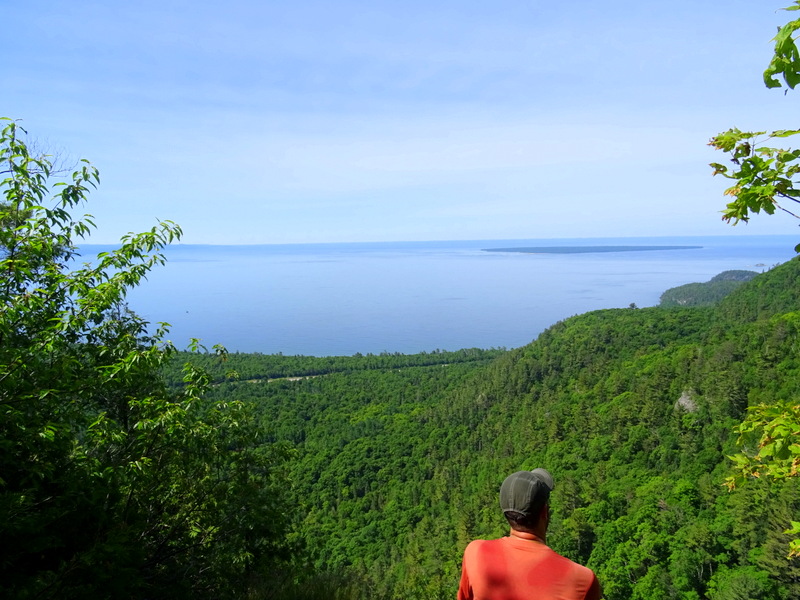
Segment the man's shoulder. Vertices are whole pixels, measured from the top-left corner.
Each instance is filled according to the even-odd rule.
[[[497,554],[503,552],[503,540],[508,538],[497,538],[495,539],[475,539],[468,544],[464,552],[464,557],[468,560],[475,557]]]
[[[584,591],[581,597],[587,600],[598,600],[601,596],[601,591],[600,586],[595,574],[591,569],[576,562],[548,548],[550,556],[548,560],[550,574],[560,574],[559,577],[572,581],[576,588]]]
[[[601,595],[599,583],[593,571],[589,568],[578,563],[551,550],[553,556],[553,560],[561,566],[557,569],[570,573],[570,579],[577,581],[582,581],[584,585],[588,587],[585,598],[590,599],[600,598]]]
[[[589,574],[593,574],[592,570],[550,549],[550,551],[553,555],[553,559],[562,562],[562,564],[569,565],[573,568],[579,571],[582,571]]]
[[[475,552],[479,550],[483,546],[491,547],[500,541],[497,539],[492,539],[488,540],[484,539],[477,539],[470,541],[464,552]]]
[[[594,575],[590,569],[558,553],[545,544],[534,544],[509,537],[502,537],[493,539],[477,539],[470,542],[465,549],[465,554],[482,554],[505,551],[515,552],[520,550],[527,554],[534,554],[538,556],[538,560],[546,560],[558,564],[563,569],[572,569],[582,572],[587,575]]]
[[[464,568],[473,584],[481,579],[487,571],[501,565],[506,572],[520,574],[536,571],[538,580],[546,589],[553,582],[561,582],[576,593],[572,597],[588,600],[596,600],[601,597],[600,586],[592,570],[556,552],[544,544],[521,540],[510,537],[503,537],[489,540],[480,539],[469,542],[464,555]]]

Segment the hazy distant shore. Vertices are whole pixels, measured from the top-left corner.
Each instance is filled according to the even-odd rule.
[[[704,246],[554,246],[552,247],[528,247],[506,248],[496,248],[482,249],[487,252],[508,252],[525,253],[548,254],[570,254],[593,253],[626,252],[672,250],[700,249]]]

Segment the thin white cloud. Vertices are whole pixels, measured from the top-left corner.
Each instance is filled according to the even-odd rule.
[[[91,206],[107,242],[127,231],[149,227],[155,215],[181,222],[191,241],[305,241],[519,236],[584,232],[672,234],[718,231],[724,182],[711,179],[706,163],[719,158],[704,145],[710,136],[726,127],[776,128],[793,126],[795,99],[762,89],[759,75],[769,54],[769,37],[785,16],[749,0],[677,1],[665,6],[630,1],[600,4],[586,0],[563,4],[542,1],[361,3],[302,0],[290,3],[236,0],[226,3],[146,0],[126,5],[91,2],[14,3],[5,8],[9,23],[3,72],[4,114],[24,119],[31,131],[94,161],[102,169],[101,203]]]

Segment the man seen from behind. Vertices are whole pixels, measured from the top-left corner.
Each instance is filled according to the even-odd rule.
[[[475,540],[468,545],[464,554],[458,600],[599,600],[601,596],[600,584],[592,571],[556,553],[546,545],[546,533],[550,518],[549,497],[554,487],[553,478],[547,470],[539,468],[532,471],[519,471],[506,478],[500,489],[500,506],[511,528],[509,536],[493,540]]]

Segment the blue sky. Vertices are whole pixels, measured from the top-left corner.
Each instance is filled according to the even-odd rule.
[[[791,14],[776,11],[789,1],[679,0],[668,2],[515,0],[396,2],[232,0],[227,2],[0,0],[4,23],[0,115],[19,119],[39,144],[73,159],[87,158],[101,170],[101,185],[86,208],[98,221],[94,243],[111,243],[127,232],[149,229],[157,219],[170,219],[183,226],[185,243],[256,243],[797,233],[797,222],[787,216],[758,217],[733,229],[719,220],[726,180],[711,177],[708,162],[724,159],[705,146],[711,136],[730,127],[761,129],[796,127],[797,96],[763,88],[761,74],[771,55],[770,37]]]

